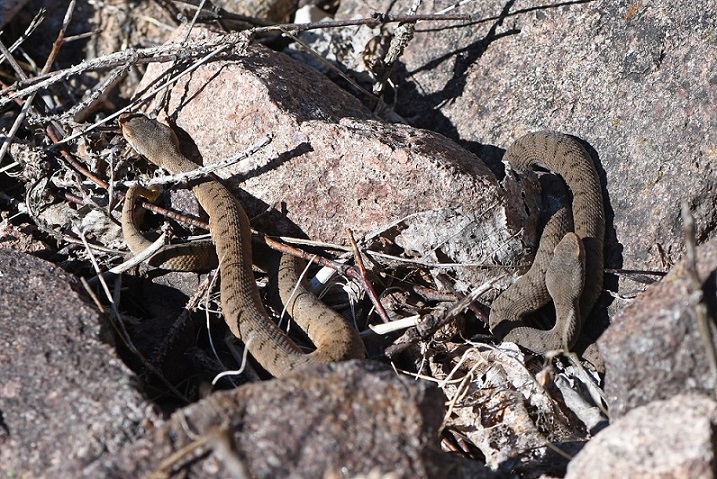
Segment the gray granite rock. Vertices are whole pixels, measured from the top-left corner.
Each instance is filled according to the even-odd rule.
[[[431,384],[399,377],[391,370],[376,363],[353,361],[298,371],[288,377],[219,392],[175,413],[166,424],[147,437],[114,456],[105,458],[84,471],[85,477],[139,477],[153,471],[160,472],[160,467],[169,457],[175,457],[162,472],[182,472],[186,478],[217,477],[292,478],[353,477],[371,472],[393,473],[396,478],[460,477],[465,472],[476,478],[495,477],[490,471],[467,464],[441,451],[439,446],[438,429],[442,422],[444,396]],[[183,449],[185,454],[173,455]]]
[[[694,306],[689,300],[693,290],[685,269],[685,263],[681,262],[657,285],[640,295],[615,318],[611,326],[598,342],[606,367],[606,395],[612,417],[622,416],[632,409],[659,399],[667,399],[685,392],[698,392],[709,394],[713,391],[717,380],[710,371],[704,340],[700,334]],[[713,324],[717,303],[717,238],[697,248],[697,263],[705,301]]]
[[[112,345],[107,322],[77,293],[78,284],[74,278],[46,262],[25,254],[0,248],[0,365],[0,450],[0,470],[4,477],[69,477],[77,464],[87,464],[104,454],[114,454],[124,445],[142,435],[151,424],[159,421],[159,415],[133,384],[132,374],[118,357]]]
[[[717,403],[709,397],[689,393],[675,396],[668,400],[653,402],[630,411],[596,436],[569,464],[565,479],[593,479],[616,478],[647,479],[660,478],[664,479],[705,478],[715,477],[715,427],[717,423]]]

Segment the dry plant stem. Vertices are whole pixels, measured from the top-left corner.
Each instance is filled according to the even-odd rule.
[[[63,43],[64,35],[66,30],[70,23],[76,2],[72,0],[68,6],[61,29],[56,39],[53,43],[52,49],[41,71],[41,75],[46,74],[55,60]],[[14,59],[11,53],[0,43],[2,52],[13,67],[20,78],[27,81],[27,76]],[[22,106],[21,112],[13,128],[17,131],[16,125],[18,126],[24,120],[24,116],[32,104],[35,94],[31,93]],[[0,152],[0,160],[1,162],[14,136],[14,132],[9,135]],[[61,137],[61,133],[57,134],[53,131],[51,126],[48,126],[47,133],[53,143],[57,143],[58,134]],[[62,132],[61,126],[55,122],[55,127],[58,132]],[[66,157],[71,156],[64,149],[60,151]],[[16,101],[21,104],[19,97]]]
[[[367,91],[352,78],[350,77],[335,65],[327,60],[313,49],[288,30],[282,30],[282,33],[304,49],[306,51],[317,61],[341,77],[366,97],[374,101],[379,101],[373,94]]]
[[[377,78],[373,88],[373,93],[377,96],[381,96],[396,63],[413,37],[416,25],[415,21],[414,22],[400,23],[396,28],[387,53],[383,61],[383,66],[381,71],[377,72]],[[409,15],[415,15],[423,0],[415,0],[409,11]]]
[[[717,355],[715,348],[712,329],[714,326],[708,314],[707,307],[704,300],[704,293],[697,269],[695,230],[694,219],[686,202],[683,202],[681,206],[681,215],[683,220],[686,254],[686,271],[690,284],[690,290],[689,300],[694,309],[700,333],[702,338],[712,374],[716,397],[717,395]]]
[[[110,293],[109,288],[103,278],[100,269],[83,232],[77,227],[77,233],[81,238],[106,297],[110,305],[111,314],[108,315],[110,324],[118,337],[119,337],[131,353],[135,355],[146,368],[150,371],[179,399],[188,404],[189,400],[166,379],[144,356],[136,347],[133,342],[121,319],[121,315],[117,309],[117,301],[115,301],[115,296]],[[91,287],[82,277],[81,281],[85,288],[92,297],[95,297]],[[96,301],[96,303],[101,312],[105,313],[100,302]],[[121,282],[118,282],[114,284],[118,289]]]
[[[405,330],[417,326],[422,318],[420,315],[412,315],[414,316],[404,317],[400,319],[393,320],[389,323],[384,323],[376,325],[369,325],[369,328],[360,334],[364,337],[370,336],[374,334],[381,335],[389,334],[396,331]]]
[[[145,249],[145,250],[119,265],[112,268],[105,273],[109,275],[116,274],[120,274],[138,265],[148,259],[164,247],[167,245],[167,235],[163,233],[158,239],[153,242],[151,246]]]
[[[245,465],[236,454],[232,445],[232,437],[228,426],[215,426],[163,460],[155,470],[144,476],[144,479],[166,479],[173,476],[172,470],[180,469],[182,462],[187,464],[212,451],[229,471],[231,477],[239,479],[246,479],[251,477]]]
[[[383,253],[377,251],[367,250],[365,253],[375,259],[377,258],[386,260],[393,265],[410,265],[421,266],[431,268],[447,268],[466,267],[488,269],[498,269],[505,270],[510,268],[503,265],[488,265],[481,263],[473,263],[469,262],[457,263],[438,263],[433,260],[428,260],[407,258]],[[527,265],[515,265],[518,267]]]
[[[391,358],[404,351],[421,340],[435,333],[438,329],[447,324],[466,309],[483,294],[493,288],[494,284],[502,279],[503,275],[485,283],[457,301],[439,317],[428,315],[423,318],[416,327],[410,329],[392,345],[386,348],[385,353],[387,357]]]
[[[451,281],[449,281],[446,275],[441,273],[437,275],[437,279],[440,281],[441,285],[450,291],[459,301],[464,299],[465,295],[455,290],[454,286]],[[475,301],[471,301],[468,306],[468,309],[480,320],[487,325],[488,323],[488,318],[483,311],[481,311],[475,303]]]
[[[46,74],[49,69],[55,60],[63,43],[64,34],[70,22],[75,4],[75,0],[73,0],[68,7],[61,29],[43,68],[41,74]],[[72,166],[87,177],[93,180],[97,184],[107,187],[106,183],[94,175],[79,162],[64,148],[60,146],[60,153]],[[53,121],[46,129],[46,134],[54,144],[58,144],[61,140],[63,130],[61,125],[57,121]],[[15,101],[22,105],[21,112],[13,126],[16,132],[17,128],[24,119],[24,115],[32,105],[33,100],[36,92],[32,92],[26,100],[24,105],[19,98]],[[27,79],[26,75],[14,59],[10,52],[0,42],[0,46],[6,58],[15,69],[19,77],[23,79]],[[6,141],[3,145],[0,154],[0,161],[1,161],[14,136],[14,132],[8,136]],[[34,106],[32,110],[37,110]]]
[[[21,105],[21,109],[13,124],[0,149],[0,163],[1,163],[18,130],[22,124],[29,110],[32,106],[36,93],[28,95],[27,99],[23,102],[19,102]],[[68,22],[68,16],[71,17],[71,11],[74,6],[74,0],[68,8],[68,13],[66,16],[66,21],[58,37],[42,71],[46,72],[54,60],[58,52],[61,38]],[[26,75],[9,50],[0,40],[0,51],[13,68],[18,76],[22,79],[27,79]]]
[[[96,111],[98,105],[103,105],[103,101],[107,99],[111,93],[119,86],[129,70],[129,65],[118,67],[110,71],[108,75],[98,84],[94,86],[91,93],[84,99],[61,115],[53,116],[49,118],[56,120],[68,118],[78,123],[83,123]]]
[[[354,254],[354,255],[360,276],[359,280],[369,295],[379,316],[384,323],[389,323],[390,320],[380,300],[367,276],[367,271],[363,262],[362,256],[352,232],[350,228],[347,228],[347,232]]]
[[[255,233],[254,239],[261,241],[271,248],[279,252],[299,257],[309,262],[311,262],[333,269],[342,275],[350,279],[356,280],[364,290],[376,308],[381,307],[380,302],[373,288],[364,275],[362,275],[358,268],[350,266],[315,255],[306,252],[276,240],[269,236]]]
[[[18,130],[24,121],[27,113],[33,103],[36,93],[36,92],[28,96],[28,97],[22,104],[20,112],[13,123],[0,148],[0,165],[13,141]],[[0,40],[0,51],[9,59],[11,64],[13,64],[14,60],[9,51]],[[17,165],[17,161],[7,166],[12,167]]]
[[[353,267],[312,254],[306,252],[302,250],[281,242],[269,236],[259,233],[255,233],[254,239],[263,243],[275,250],[283,253],[299,257],[307,261],[312,261],[317,264],[333,269],[345,276],[352,277],[358,274]]]
[[[635,281],[641,282],[640,280],[633,278],[646,275],[656,276],[660,279],[668,274],[664,271],[650,270],[624,269],[622,268],[606,268],[604,272],[610,274],[623,275],[626,277]],[[649,281],[650,284],[654,282],[658,281],[658,279],[654,280]]]
[[[462,298],[458,297],[454,293],[437,291],[436,289],[414,284],[415,285],[411,285],[411,290],[422,298],[427,301],[443,302],[448,301],[455,301]]]
[[[287,30],[295,33],[314,29],[333,28],[348,26],[365,25],[374,28],[384,24],[400,22],[415,22],[425,20],[445,21],[472,20],[470,15],[411,15],[407,16],[380,16],[353,20],[318,22],[303,24],[285,24],[267,27],[260,27],[248,31],[228,34],[206,41],[167,44],[162,46],[142,49],[129,49],[82,62],[78,65],[57,71],[50,74],[46,73],[17,83],[0,91],[0,107],[18,98],[25,97],[31,93],[50,86],[87,71],[111,69],[129,64],[137,64],[172,61],[178,59],[189,59],[203,56],[217,47],[224,49],[245,45],[250,42],[253,35],[259,33]]]
[[[134,99],[130,106],[114,113],[117,115],[127,111],[131,111],[131,108],[144,100],[155,96],[156,93],[161,93],[161,95],[156,103],[154,113],[157,113],[167,106],[169,90],[166,86],[168,86],[185,74],[196,69],[206,60],[219,53],[223,48],[219,48],[210,53],[210,55],[195,63],[192,67],[178,75],[174,81],[168,81],[159,87],[143,95],[139,99]],[[200,0],[200,4],[196,11],[194,16],[189,23],[184,38],[179,42],[182,46],[186,44],[201,11],[205,3],[205,0]],[[171,64],[167,67],[167,71],[171,71],[177,66],[177,58],[171,62]]]
[[[340,20],[325,21],[296,24],[283,24],[271,26],[255,28],[251,30],[254,34],[285,30],[290,30],[297,33],[316,29],[335,28],[364,25],[370,28],[376,28],[382,25],[394,23],[402,23],[426,21],[469,21],[473,20],[473,16],[469,15],[438,15],[434,14],[418,15],[399,15],[395,16],[389,15],[375,14],[374,16],[360,19]]]
[[[200,456],[208,454],[209,450],[204,450],[204,446],[210,442],[210,433],[201,436],[175,452],[161,462],[158,467],[148,474],[142,477],[145,479],[166,479],[172,477],[171,470],[187,457],[187,461],[191,460],[195,460]]]
[[[256,143],[237,155],[226,160],[204,166],[200,166],[190,171],[171,175],[167,175],[153,178],[141,184],[146,186],[163,185],[174,183],[184,183],[205,177],[210,174],[244,160],[250,157],[267,145],[272,141],[272,135],[268,134]],[[139,183],[137,182],[124,182],[118,181],[113,184],[118,185],[131,186]]]
[[[94,123],[85,129],[61,140],[60,143],[66,143],[71,141],[84,135],[100,126],[105,124],[117,118],[121,115],[131,110],[139,104],[155,96],[163,90],[166,96],[167,88],[183,77],[189,74],[220,53],[228,48],[228,45],[220,45],[196,62],[191,66],[177,75],[172,77],[160,85],[136,99],[130,104],[123,108]]]
[[[210,0],[178,0],[179,2],[196,7],[199,10],[204,10],[214,15],[219,19],[243,21],[249,24],[264,26],[270,26],[276,23],[270,21],[245,15],[237,14],[229,12],[222,8],[215,5]]]
[[[41,8],[32,20],[21,36],[9,47],[9,52],[14,52],[35,30],[44,19],[44,16],[46,12],[46,8]],[[4,62],[6,58],[3,54],[0,58],[0,65]]]
[[[185,43],[188,40],[192,30],[193,29],[200,14],[202,10],[207,2],[207,0],[199,0],[199,4],[197,10],[196,8],[195,14],[189,23],[187,31],[184,38],[181,43]]]
[[[78,65],[57,71],[51,74],[44,74],[19,82],[0,92],[0,107],[18,98],[24,97],[35,91],[46,88],[76,75],[89,71],[110,69],[124,66],[128,64],[137,64],[173,61],[177,59],[187,59],[205,56],[213,50],[218,48],[225,50],[233,46],[248,44],[249,34],[242,32],[235,34],[230,34],[215,38],[210,41],[196,42],[188,42],[184,45],[175,43],[156,47],[141,49],[129,49],[82,62]]]
[[[329,250],[333,250],[340,251],[346,253],[353,252],[350,248],[346,246],[337,244],[303,238],[292,237],[284,236],[278,236],[277,238],[285,243],[292,245],[300,245],[310,247],[321,248]]]
[[[472,460],[477,461],[481,459],[480,451],[476,451],[476,447],[469,441],[465,434],[455,430],[447,430],[443,429],[443,436],[441,440],[441,447],[447,452],[460,453]]]

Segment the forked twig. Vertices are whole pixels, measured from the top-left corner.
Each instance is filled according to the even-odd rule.
[[[281,242],[269,236],[257,233],[255,238],[263,242],[271,248],[277,251],[299,257],[307,261],[311,261],[322,266],[333,269],[343,276],[357,281],[367,294],[378,311],[379,306],[385,315],[385,312],[371,284],[356,266],[351,266],[316,255],[308,253],[302,250]]]

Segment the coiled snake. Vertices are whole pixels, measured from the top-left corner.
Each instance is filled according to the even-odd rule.
[[[569,350],[577,340],[584,319],[589,313],[602,290],[603,272],[603,248],[605,225],[604,211],[599,178],[591,158],[579,142],[570,136],[549,132],[527,134],[516,141],[506,152],[504,160],[517,170],[524,170],[534,165],[546,168],[561,176],[572,193],[572,222],[569,209],[563,208],[553,215],[544,228],[534,261],[529,271],[494,301],[489,318],[490,329],[498,336],[521,345],[537,353],[560,349]],[[542,330],[523,326],[522,317],[548,303],[552,299],[555,305],[557,322],[551,330]]]
[[[225,186],[211,177],[194,184],[191,189],[209,216],[210,233],[219,259],[221,285],[220,290],[222,310],[226,321],[233,334],[242,340],[253,357],[272,375],[280,377],[301,366],[364,357],[363,344],[356,330],[302,286],[291,296],[303,268],[301,262],[291,255],[283,255],[280,262],[278,280],[281,299],[287,304],[287,310],[316,346],[316,350],[308,354],[303,352],[269,317],[262,303],[252,269],[251,231],[248,218],[239,202]],[[191,171],[198,167],[180,152],[177,140],[171,128],[140,114],[124,114],[118,120],[124,136],[135,150],[156,165],[172,173]],[[127,242],[133,250],[143,250],[148,242],[134,229],[132,201],[128,201],[123,211],[123,228]],[[186,254],[171,254],[174,264],[166,263],[167,269],[188,269],[181,264],[186,261],[197,266],[197,258],[191,250]],[[130,200],[137,191],[130,191]]]

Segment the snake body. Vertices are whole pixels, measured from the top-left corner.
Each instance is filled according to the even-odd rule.
[[[239,202],[225,186],[215,179],[205,179],[193,185],[192,190],[209,217],[210,232],[215,248],[221,275],[220,295],[223,314],[232,333],[243,341],[254,358],[273,376],[280,377],[301,366],[364,357],[363,345],[357,331],[335,312],[324,305],[302,285],[291,295],[303,268],[300,260],[288,255],[282,255],[279,266],[278,285],[280,296],[297,324],[305,331],[316,347],[315,352],[305,353],[271,320],[263,306],[252,269],[251,233],[248,217]],[[120,116],[119,122],[123,135],[135,150],[156,165],[174,174],[193,170],[198,166],[180,152],[177,140],[171,128],[139,113]],[[127,226],[129,247],[142,249],[146,245],[141,234],[128,223],[133,221],[132,203],[123,210],[123,228]],[[207,268],[200,257],[197,265]]]
[[[496,335],[538,353],[561,349],[569,350],[577,340],[584,320],[594,305],[602,290],[603,274],[603,249],[605,222],[603,202],[598,174],[589,155],[578,141],[566,135],[550,132],[539,132],[520,137],[506,152],[504,159],[517,171],[526,170],[532,166],[544,167],[562,177],[572,194],[572,222],[569,210],[564,208],[555,213],[545,226],[532,268],[493,302],[489,319],[490,328]],[[555,304],[556,322],[552,329],[545,330],[524,326],[522,318],[552,300]]]

